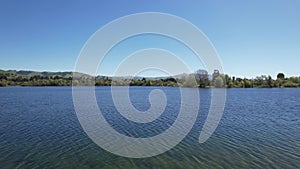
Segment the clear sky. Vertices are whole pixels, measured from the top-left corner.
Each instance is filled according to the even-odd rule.
[[[244,77],[253,77],[264,74],[275,77],[278,72],[283,72],[288,76],[300,76],[300,0],[254,0],[250,1],[230,0],[203,1],[197,0],[193,1],[163,0],[137,0],[75,1],[48,0],[43,1],[35,0],[18,1],[12,0],[0,0],[0,69],[32,70],[41,71],[68,71],[73,70],[78,56],[81,49],[90,36],[97,30],[109,22],[122,16],[139,12],[163,12],[179,16],[191,22],[206,34],[215,47],[222,61],[225,73],[232,75]],[[145,47],[159,47],[174,50],[178,49],[178,44],[162,37],[152,36],[136,37],[123,43],[123,47],[127,50],[122,50],[122,44],[109,53],[107,61],[100,68],[99,72],[106,75],[111,74],[113,66],[124,57],[137,49],[141,49]],[[192,59],[184,58],[193,69],[197,69],[198,64]],[[182,47],[181,54],[186,57],[191,54]]]

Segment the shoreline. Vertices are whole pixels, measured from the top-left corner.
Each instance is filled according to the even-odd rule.
[[[296,89],[300,88],[300,87],[252,87],[248,88],[238,87],[222,87],[224,88],[208,87],[204,88],[198,87],[192,87],[174,86],[154,86],[156,85],[150,86],[136,86],[138,85],[130,86],[122,85],[118,85],[113,87],[162,87],[181,88],[202,89]],[[0,88],[22,88],[31,87],[33,88],[38,87],[36,88],[51,87],[55,88],[58,87],[112,87],[110,86],[82,86],[74,85],[76,86],[71,85],[51,86],[37,86],[39,85],[32,86],[28,86],[17,85],[13,86],[0,86]]]

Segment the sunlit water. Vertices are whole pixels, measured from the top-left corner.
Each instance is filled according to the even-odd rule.
[[[300,89],[228,89],[226,106],[223,117],[216,131],[206,143],[199,144],[198,139],[200,132],[207,115],[210,103],[210,89],[189,89],[193,90],[200,90],[200,109],[197,121],[192,130],[182,142],[170,151],[157,156],[143,159],[132,159],[116,156],[100,148],[88,138],[78,122],[72,101],[71,87],[11,87],[7,88],[0,88],[0,168],[138,168],[253,168],[298,168],[300,164]],[[160,118],[148,124],[139,124],[128,121],[119,114],[115,108],[112,100],[109,87],[95,87],[99,106],[107,120],[120,133],[133,137],[148,137],[156,135],[168,129],[177,116],[180,105],[180,93],[179,88],[157,87],[130,87],[130,93],[131,101],[138,110],[145,111],[150,107],[148,96],[152,89],[162,89],[166,94],[168,100],[166,109]]]

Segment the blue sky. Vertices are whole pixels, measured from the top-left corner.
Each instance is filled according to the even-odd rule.
[[[179,16],[191,22],[206,34],[215,47],[221,59],[225,73],[232,75],[244,77],[252,77],[263,74],[275,77],[278,72],[283,72],[288,76],[299,76],[300,50],[300,1],[294,0],[236,1],[232,0],[224,1],[186,1],[168,0],[160,1],[138,0],[82,1],[64,1],[52,0],[47,1],[29,0],[25,1],[1,0],[0,7],[0,69],[34,70],[41,71],[68,71],[73,70],[80,50],[91,35],[100,28],[111,21],[125,15],[141,12],[163,12]],[[170,50],[180,50],[183,57],[188,57],[191,53],[171,40],[155,36],[146,36],[129,39],[109,53],[106,60],[100,68],[99,73],[107,75],[112,73],[114,65],[118,63],[121,59],[135,50],[147,47],[159,47]],[[202,64],[188,58],[182,58],[194,69],[201,68]]]

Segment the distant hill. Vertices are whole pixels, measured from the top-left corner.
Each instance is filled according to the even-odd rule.
[[[82,73],[64,72],[49,72],[43,71],[45,72],[30,71],[26,71],[22,70],[18,71],[14,70],[1,70],[0,68],[0,86],[68,86],[72,85],[72,80],[75,74],[77,78],[78,77],[92,77],[90,76]]]
[[[46,71],[40,72],[36,71],[18,70],[20,71],[14,70],[1,70],[0,68],[0,75],[3,74],[1,75],[19,76],[26,78],[34,77],[35,76],[39,76],[48,78],[52,77],[56,77],[56,76],[64,78],[69,78],[73,76],[73,72],[68,71],[64,72],[50,72]],[[190,74],[184,73],[173,76],[169,76],[155,77],[150,77],[134,76],[130,76],[118,77],[116,78],[133,79],[138,80],[143,78],[157,80],[162,79],[173,78],[178,79],[185,78],[191,75],[194,75],[195,73]],[[78,74],[88,76],[90,76],[82,73],[78,73]],[[196,71],[199,72],[200,70]],[[111,78],[110,76],[109,78]]]
[[[0,73],[3,74],[8,74],[14,76],[30,77],[37,76],[50,77],[59,76],[65,78],[72,77],[72,72],[48,72],[44,71],[44,72],[31,71],[19,70],[21,71],[11,70],[3,71],[5,70],[0,70]]]

